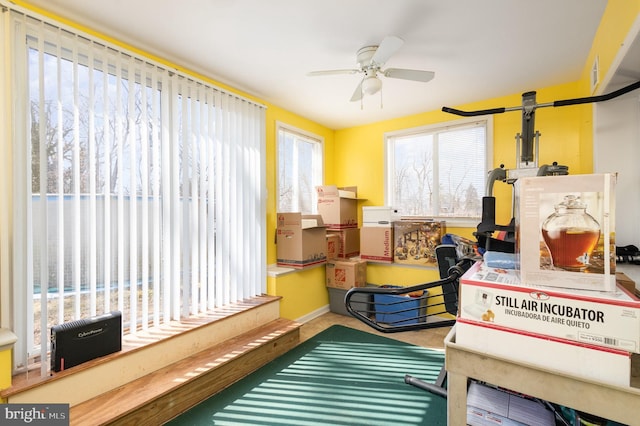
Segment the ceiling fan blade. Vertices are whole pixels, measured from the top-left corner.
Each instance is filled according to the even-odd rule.
[[[383,71],[383,75],[387,77],[394,78],[417,81],[422,82],[427,82],[433,79],[435,75],[435,73],[431,71],[405,69],[391,68]]]
[[[360,101],[361,100],[363,95],[362,92],[362,80],[358,85],[353,94],[350,100],[352,102]]]
[[[371,60],[371,63],[375,63],[380,66],[381,66],[404,44],[404,40],[398,37],[394,36],[386,36],[382,41],[378,47]]]
[[[322,76],[329,75],[350,74],[354,74],[360,72],[360,70],[356,69],[338,69],[334,70],[329,70],[315,71],[307,73],[307,76]]]

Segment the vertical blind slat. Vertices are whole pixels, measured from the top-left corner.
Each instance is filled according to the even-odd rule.
[[[72,55],[73,101],[73,123],[72,172],[72,191],[73,195],[72,208],[72,220],[73,228],[72,235],[73,241],[71,249],[72,251],[72,278],[74,293],[75,318],[80,318],[81,314],[81,279],[80,275],[81,259],[80,240],[81,236],[80,223],[81,225],[80,204],[80,142],[79,93],[80,89],[79,87],[78,50],[77,45],[73,42]]]
[[[141,185],[140,192],[141,196],[140,203],[141,212],[140,217],[140,222],[141,268],[140,275],[141,273],[141,326],[142,330],[147,330],[149,322],[149,305],[148,301],[149,293],[149,226],[150,222],[146,219],[149,217],[149,178],[148,147],[149,141],[148,126],[143,123],[150,123],[148,99],[147,95],[148,93],[147,70],[145,64],[140,68],[141,114],[140,138],[140,173]]]
[[[183,231],[182,228],[180,204],[180,178],[179,144],[180,138],[179,127],[181,123],[179,115],[179,101],[177,98],[176,101],[171,103],[173,120],[171,129],[172,131],[170,147],[171,151],[170,156],[171,189],[170,193],[171,221],[170,229],[171,249],[170,257],[171,267],[171,313],[172,319],[178,320],[181,314],[180,293],[180,286],[172,284],[175,283],[182,283],[180,272],[182,243],[181,236]],[[172,82],[172,89],[176,89],[172,94],[175,98],[180,89],[179,78],[175,77]]]
[[[124,156],[123,152],[124,138],[124,119],[122,85],[126,82],[123,81],[121,54],[116,55],[115,93],[116,97],[115,102],[116,107],[115,112],[115,133],[114,137],[116,152],[116,166],[115,185],[117,201],[116,202],[117,206],[116,231],[117,235],[116,239],[117,249],[116,255],[117,275],[117,305],[120,312],[124,311],[124,240],[124,190],[123,186]]]
[[[57,270],[58,306],[58,323],[64,322],[64,300],[65,278],[64,263],[61,259],[65,250],[64,216],[64,157],[61,150],[58,150],[57,157],[57,188],[58,193],[57,200],[57,252],[58,258],[56,262]],[[57,123],[56,139],[58,146],[63,146],[64,142],[63,126],[64,122],[63,101],[62,97],[63,89],[62,77],[61,42],[62,41],[59,31],[56,34],[56,50],[57,94],[56,101]]]
[[[104,239],[103,250],[103,272],[104,294],[104,312],[111,312],[111,292],[113,255],[112,254],[112,211],[113,205],[111,173],[112,167],[111,159],[112,147],[112,140],[113,136],[111,123],[115,116],[111,107],[113,99],[111,90],[110,90],[112,78],[109,72],[109,65],[115,62],[114,57],[106,46],[103,50],[104,63],[103,66],[103,101],[102,105],[103,115],[103,129],[104,135],[103,158],[104,164],[102,177],[104,181],[103,187],[104,205],[103,213],[104,221],[104,230],[102,234]]]
[[[190,195],[191,191],[189,187],[189,156],[190,144],[187,136],[190,132],[189,109],[189,92],[182,79],[182,85],[183,91],[181,94],[181,130],[179,137],[181,150],[180,157],[180,174],[179,183],[180,185],[177,202],[180,206],[181,220],[180,224],[181,230],[181,235],[182,261],[180,266],[181,276],[181,283],[183,287],[183,299],[181,304],[182,310],[181,315],[188,316],[190,311],[190,302],[192,295],[192,289],[190,283],[190,270],[191,246],[189,242],[190,235],[189,216],[189,204],[187,201]]]
[[[48,329],[47,323],[48,313],[48,288],[49,284],[48,263],[48,244],[44,244],[39,247],[33,249],[39,250],[40,260],[40,310],[41,314],[40,321],[41,336],[40,355],[41,359],[47,359],[47,348],[44,331]],[[40,180],[38,203],[41,207],[41,214],[37,219],[40,224],[42,235],[48,235],[47,216],[48,204],[46,201],[48,179],[47,178],[47,146],[41,143],[38,154],[40,158],[40,166],[39,170]],[[39,140],[45,140],[46,136],[45,110],[46,110],[45,88],[44,43],[40,39],[38,45],[39,51],[38,58],[39,80],[40,93],[38,101],[39,105],[38,109],[39,135]],[[41,374],[46,375],[47,367],[45,362],[41,367]]]
[[[88,47],[88,79],[89,101],[89,129],[88,140],[89,182],[89,219],[88,223],[89,243],[89,275],[90,311],[92,316],[97,315],[97,218],[96,175],[96,161],[95,148],[96,144],[95,101],[94,62],[94,58],[92,46]]]
[[[216,259],[215,254],[215,240],[216,236],[215,229],[215,221],[216,213],[215,206],[216,194],[215,187],[216,183],[215,146],[215,122],[216,94],[209,92],[208,99],[210,106],[207,111],[207,118],[209,123],[206,143],[207,149],[207,174],[207,199],[208,197],[207,210],[208,214],[207,219],[207,277],[208,309],[215,308],[217,301],[215,285],[216,268],[215,263]]]
[[[129,151],[124,154],[129,156],[129,182],[122,182],[128,186],[128,199],[129,209],[127,221],[129,226],[129,232],[127,238],[129,245],[129,275],[128,279],[129,299],[129,320],[130,328],[129,332],[134,335],[137,331],[137,316],[138,282],[137,267],[138,263],[137,212],[138,197],[137,184],[137,175],[136,171],[138,162],[137,151],[136,131],[137,127],[136,122],[138,112],[136,102],[137,87],[136,86],[137,69],[135,59],[132,56],[127,63],[127,81],[128,85],[127,98],[127,119],[128,123],[126,136],[128,140],[127,146]],[[123,192],[127,189],[123,187]],[[127,288],[127,283],[125,283],[125,288]]]
[[[207,273],[206,250],[207,236],[206,203],[206,179],[208,171],[207,143],[207,134],[208,122],[206,113],[209,107],[209,94],[207,90],[202,90],[200,97],[200,115],[199,119],[200,123],[198,139],[198,150],[199,168],[198,185],[199,189],[198,204],[198,226],[199,230],[197,243],[199,256],[198,263],[199,267],[198,282],[198,288],[200,292],[200,303],[199,310],[204,313],[207,310],[208,288],[206,280]]]
[[[199,311],[199,294],[197,286],[199,275],[198,260],[199,262],[198,247],[198,233],[199,233],[197,216],[199,211],[198,168],[199,153],[197,148],[199,137],[198,133],[200,127],[198,122],[200,105],[199,98],[200,94],[199,87],[195,87],[189,99],[190,103],[188,122],[190,122],[190,126],[187,143],[189,146],[188,166],[189,172],[188,177],[189,195],[186,204],[189,210],[189,234],[190,260],[189,265],[185,265],[190,272],[191,302],[191,313],[196,315]]]
[[[166,230],[166,234],[162,240],[163,248],[162,253],[169,257],[162,265],[162,284],[164,297],[162,310],[163,318],[163,322],[168,323],[172,317],[171,293],[172,271],[173,263],[169,260],[172,253],[171,227],[173,223],[171,213],[171,178],[172,168],[170,144],[172,135],[171,130],[171,115],[173,107],[169,103],[170,92],[173,85],[173,79],[166,75],[163,75],[163,91],[161,92],[162,120],[161,155],[163,162],[163,169],[165,172],[161,174],[162,208],[162,227]]]
[[[152,178],[152,236],[151,245],[153,249],[153,253],[152,257],[153,261],[152,275],[153,279],[153,325],[158,327],[161,323],[161,306],[160,302],[161,290],[161,275],[160,252],[162,239],[160,237],[160,206],[160,159],[160,139],[159,134],[161,131],[160,123],[162,122],[160,118],[159,99],[157,92],[160,80],[164,75],[159,77],[156,72],[151,72],[151,106],[152,118],[151,122],[152,150],[151,156]],[[166,87],[163,80],[162,86]]]

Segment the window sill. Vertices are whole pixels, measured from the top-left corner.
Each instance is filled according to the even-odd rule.
[[[267,276],[270,277],[278,278],[278,277],[290,274],[309,270],[320,267],[325,267],[326,264],[320,264],[307,267],[299,269],[294,268],[290,268],[279,266],[276,264],[271,264],[267,266]]]

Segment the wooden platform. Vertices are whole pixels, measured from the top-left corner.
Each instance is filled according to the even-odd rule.
[[[12,377],[12,386],[0,392],[2,401],[12,403],[64,403],[70,405],[70,424],[75,425],[96,425],[117,424],[156,425],[166,421],[221,390],[296,346],[300,341],[300,324],[280,317],[279,296],[260,295],[202,314],[124,336],[122,351],[98,358],[60,372],[41,375],[39,369]]]
[[[299,324],[288,320],[278,319],[263,326],[193,355],[181,361],[144,376],[118,388],[74,406],[70,410],[70,425],[157,425],[167,421],[212,395],[216,393],[296,346],[299,341]]]

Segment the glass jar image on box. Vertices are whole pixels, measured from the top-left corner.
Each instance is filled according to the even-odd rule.
[[[542,236],[551,256],[553,267],[571,271],[583,271],[589,264],[590,256],[597,245],[600,235],[600,226],[596,219],[586,211],[587,205],[581,201],[580,197],[573,195],[566,195],[563,201],[554,206],[555,212],[548,216],[542,225]]]

